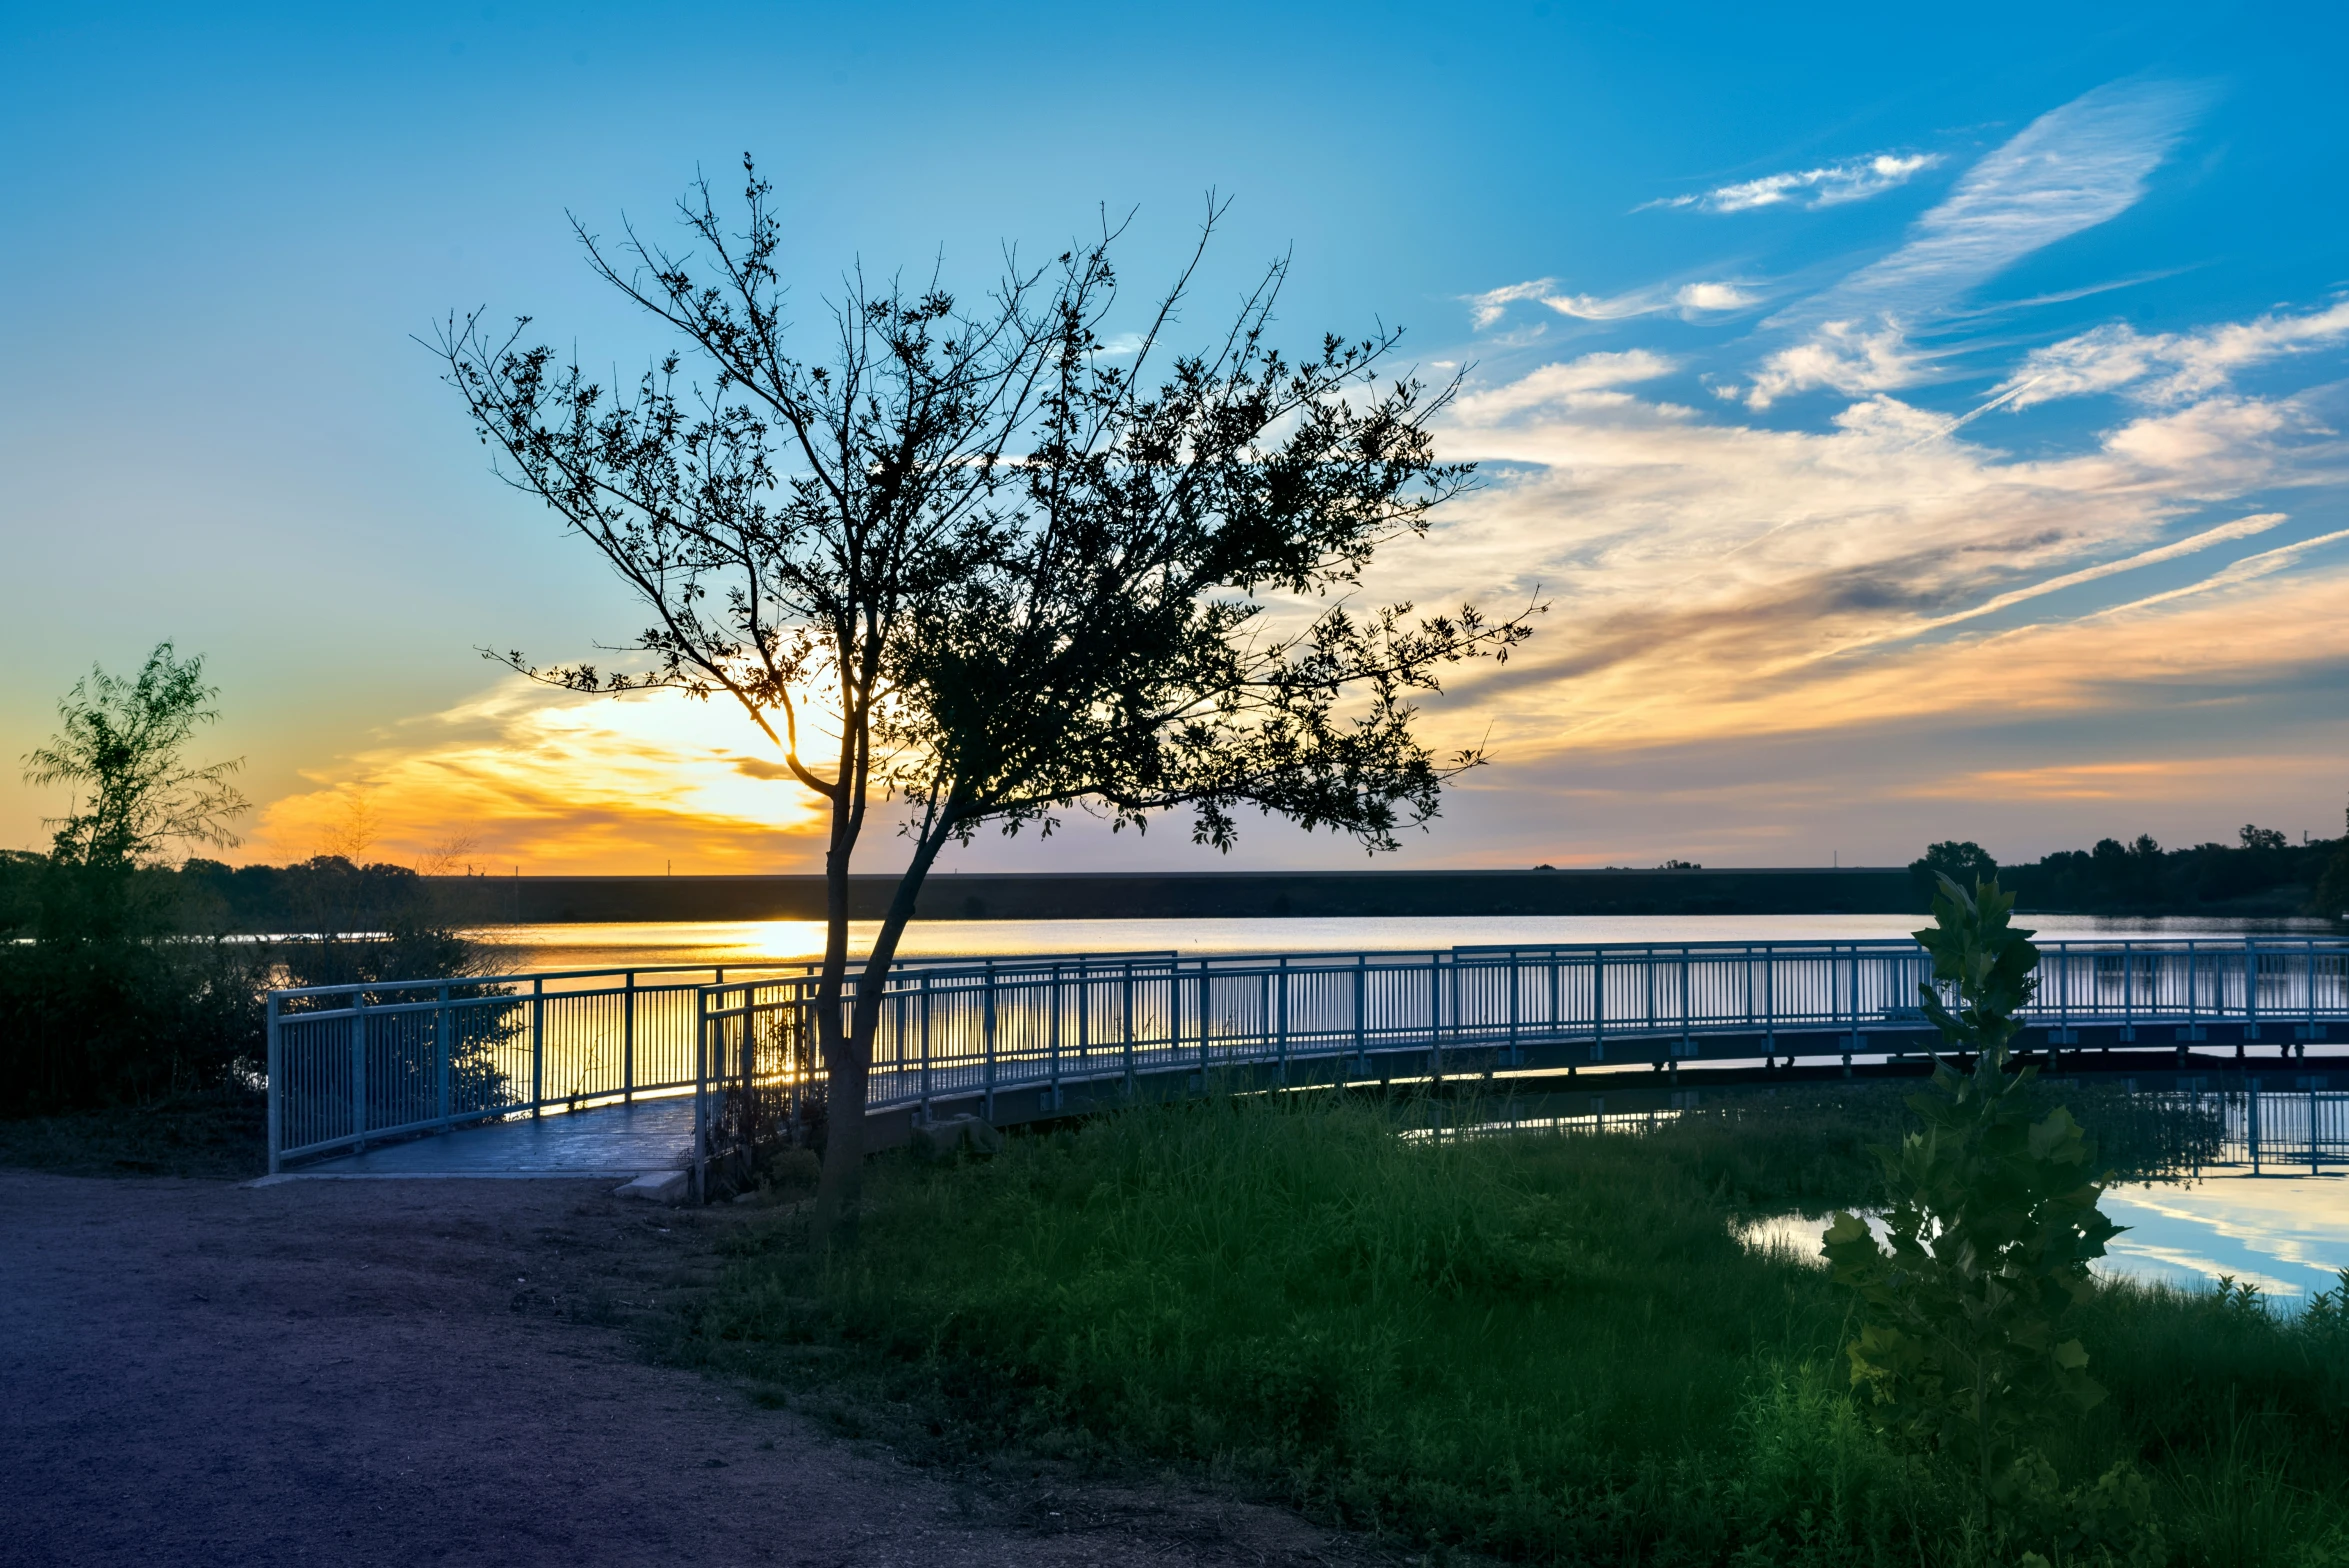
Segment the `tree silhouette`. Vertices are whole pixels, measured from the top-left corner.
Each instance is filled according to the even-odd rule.
[[[993,292],[969,310],[935,280],[917,291],[849,276],[822,363],[795,357],[776,255],[785,235],[768,186],[745,157],[742,227],[733,229],[701,180],[679,206],[695,250],[674,255],[630,229],[611,247],[573,221],[592,270],[687,341],[623,393],[513,329],[493,334],[480,314],[449,320],[434,344],[504,474],[597,548],[652,614],[626,670],[505,663],[575,691],[668,687],[735,702],[779,750],[790,776],[828,805],[826,946],[814,1008],[832,1096],[820,1211],[829,1223],[855,1197],[880,984],[937,855],[987,823],[1048,833],[1071,807],[1138,829],[1153,812],[1188,808],[1196,841],[1228,850],[1247,806],[1383,849],[1437,813],[1443,779],[1483,760],[1475,750],[1438,758],[1414,736],[1415,703],[1450,663],[1506,653],[1527,634],[1527,615],[1415,614],[1408,603],[1353,610],[1344,599],[1379,546],[1426,530],[1432,508],[1471,482],[1468,468],[1437,461],[1427,423],[1451,394],[1383,373],[1399,334],[1336,338],[1293,360],[1265,341],[1287,262],[1274,263],[1207,347],[1170,356],[1164,340],[1222,212],[1211,199],[1197,246],[1130,354],[1111,353],[1100,334],[1117,297],[1114,228],[1036,268],[1010,257]],[[912,851],[843,1022],[850,864],[878,794],[901,800]]]

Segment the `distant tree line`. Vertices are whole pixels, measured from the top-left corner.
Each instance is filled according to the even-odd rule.
[[[2349,836],[2293,844],[2282,831],[2246,824],[2233,844],[2210,842],[2166,850],[2149,834],[2129,840],[2101,839],[2091,849],[2058,851],[2031,863],[2002,867],[1979,845],[1968,840],[1934,843],[1909,869],[1928,898],[1937,874],[1947,874],[1964,885],[1997,874],[2030,910],[2114,915],[2217,914],[2266,915],[2315,914],[2338,920],[2349,917]]]

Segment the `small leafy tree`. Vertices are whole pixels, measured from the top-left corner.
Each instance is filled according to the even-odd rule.
[[[69,784],[84,792],[74,811],[55,821],[54,856],[87,866],[146,863],[172,842],[196,842],[229,847],[237,842],[227,823],[249,807],[229,781],[242,759],[192,766],[184,755],[198,727],[218,721],[217,688],[204,684],[202,655],[179,659],[172,642],[158,643],[137,677],[126,680],[96,667],[60,701],[61,729],[49,743],[25,758],[27,781],[36,785]]]
[[[1956,1053],[1972,1055],[1970,1072],[1936,1059],[1933,1091],[1909,1099],[1923,1125],[1896,1148],[1880,1149],[1888,1180],[1887,1243],[1879,1244],[1864,1219],[1838,1212],[1824,1242],[1837,1278],[1857,1289],[1863,1316],[1846,1348],[1852,1380],[1882,1429],[1904,1443],[1945,1453],[1973,1472],[1987,1502],[2042,1488],[2048,1467],[2039,1445],[2056,1420],[2097,1404],[2104,1392],[2088,1375],[2086,1351],[2064,1331],[2066,1314],[2092,1290],[2088,1266],[2118,1229],[2099,1211],[2093,1145],[2064,1107],[2034,1119],[2025,1091],[2036,1069],[2010,1070],[2010,1048],[2036,982],[2037,948],[2009,923],[2014,900],[1991,879],[1968,891],[1943,876],[1932,928],[1915,933],[1933,958],[1935,983],[1922,986],[1924,1010]]]
[[[43,936],[52,939],[73,935],[104,937],[127,934],[133,871],[152,864],[174,843],[235,844],[228,823],[248,805],[229,781],[241,760],[192,765],[185,756],[198,728],[217,721],[217,689],[204,683],[202,655],[180,659],[171,641],[158,644],[137,676],[128,680],[96,667],[59,702],[60,731],[24,759],[26,781],[37,786],[69,785],[78,793],[71,810],[53,821],[52,876],[44,903]]]

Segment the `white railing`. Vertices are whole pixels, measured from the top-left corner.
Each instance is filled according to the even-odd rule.
[[[1039,1087],[1055,1098],[1063,1083],[1314,1061],[1339,1078],[1395,1071],[1397,1053],[1425,1053],[1437,1072],[1447,1051],[1569,1047],[1568,1058],[1604,1064],[1743,1054],[1778,1057],[1904,1049],[1924,1029],[1917,1002],[1930,960],[1912,941],[1474,947],[1428,952],[1181,957],[1166,953],[909,960],[892,970],[880,1001],[867,1106],[876,1113]],[[315,988],[270,997],[270,1098],[272,1163],[500,1116],[565,1111],[759,1078],[809,1084],[824,1073],[813,1049],[813,966],[799,962],[696,970],[656,968]],[[2067,1042],[2081,1027],[2174,1029],[2183,1042],[2221,1025],[2253,1038],[2322,1039],[2325,1024],[2349,1019],[2349,944],[2316,940],[2044,943],[2032,1024]]]

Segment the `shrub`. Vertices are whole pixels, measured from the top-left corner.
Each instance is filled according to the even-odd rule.
[[[2096,1404],[2104,1392],[2087,1374],[2087,1352],[2063,1327],[2070,1309],[2094,1293],[2088,1266],[2118,1229],[2098,1210],[2092,1145],[2064,1107],[2037,1117],[2026,1093],[2035,1069],[2008,1072],[2009,1047],[2034,984],[2038,952],[2008,921],[2014,900],[1990,880],[1969,894],[1944,877],[1934,928],[1917,933],[1961,1009],[1953,1013],[1933,985],[1923,987],[1925,1010],[1954,1050],[1974,1055],[1969,1075],[1936,1061],[1933,1091],[1910,1099],[1923,1126],[1883,1153],[1888,1191],[1884,1246],[1853,1213],[1837,1213],[1824,1245],[1838,1279],[1857,1289],[1862,1325],[1846,1346],[1852,1378],[1881,1429],[1904,1443],[1949,1455],[1976,1477],[1985,1499],[2008,1502],[2047,1491],[2047,1435],[2063,1418]]]

